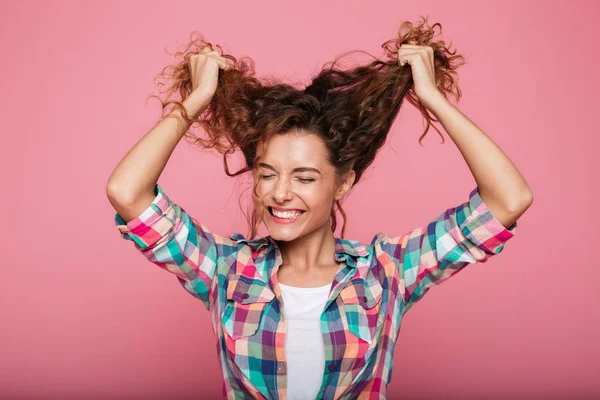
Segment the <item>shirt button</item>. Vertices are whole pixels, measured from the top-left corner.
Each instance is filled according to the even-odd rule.
[[[368,300],[366,296],[363,296],[363,302],[366,303],[367,303]]]
[[[335,367],[335,364],[334,363],[330,363],[328,366],[328,369],[331,371],[333,371]]]
[[[246,299],[250,296],[249,295],[248,293],[244,293],[242,296],[243,299]]]

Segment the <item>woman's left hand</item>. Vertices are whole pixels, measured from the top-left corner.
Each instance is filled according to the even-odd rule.
[[[443,96],[437,87],[435,82],[434,59],[434,52],[432,46],[422,46],[411,44],[402,44],[398,51],[398,64],[403,67],[406,63],[410,65],[414,84],[413,89],[417,97],[422,104],[429,108],[429,105],[438,98]]]

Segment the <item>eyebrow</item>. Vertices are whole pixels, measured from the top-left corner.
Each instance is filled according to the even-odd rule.
[[[294,168],[291,173],[300,172],[315,172],[321,175],[321,173],[318,169],[310,167],[297,167],[299,168]],[[258,165],[264,168],[270,169],[274,171],[275,171],[275,168],[268,164],[260,162]]]

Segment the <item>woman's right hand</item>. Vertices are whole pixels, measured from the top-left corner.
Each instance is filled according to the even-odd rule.
[[[225,58],[216,50],[211,51],[210,45],[202,49],[200,53],[191,56],[189,63],[190,76],[192,83],[192,92],[189,98],[193,98],[204,105],[209,103],[216,91],[217,86],[219,69],[228,69],[229,66]]]

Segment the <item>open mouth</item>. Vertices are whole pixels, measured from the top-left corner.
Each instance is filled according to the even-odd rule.
[[[297,210],[290,212],[284,212],[274,211],[272,207],[268,206],[267,208],[270,215],[276,219],[279,220],[289,221],[293,221],[297,219],[306,212],[302,210]]]

